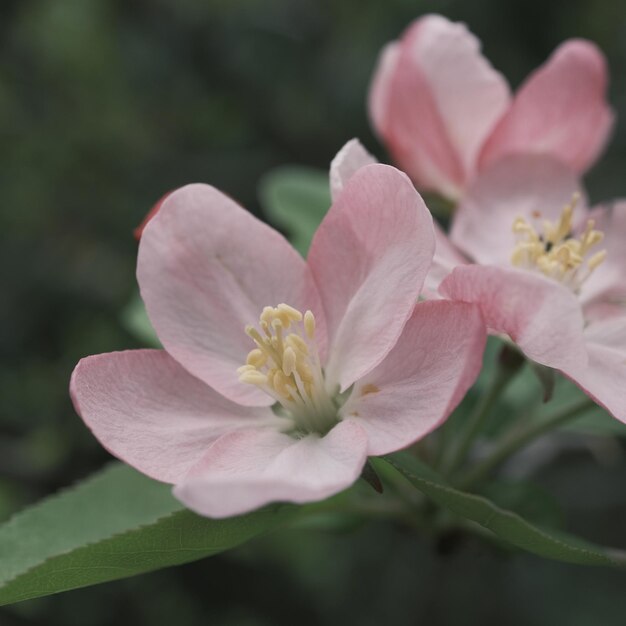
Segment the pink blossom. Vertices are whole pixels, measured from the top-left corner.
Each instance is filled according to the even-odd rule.
[[[444,297],[480,305],[490,332],[508,337],[532,360],[559,370],[619,420],[626,422],[626,212],[626,201],[620,201],[590,210],[586,206],[585,194],[576,176],[566,165],[547,156],[511,156],[500,160],[485,170],[470,186],[454,217],[449,241],[441,248],[438,240],[433,268],[426,282],[432,291],[440,281],[439,291]],[[450,249],[461,258],[459,263],[450,262]],[[442,282],[443,268],[451,272]]]
[[[305,502],[321,499],[346,488],[358,478],[368,456],[385,454],[406,447],[437,427],[455,407],[479,373],[485,338],[484,324],[478,306],[450,301],[416,302],[434,252],[432,218],[407,176],[392,167],[373,163],[356,171],[340,156],[333,163],[333,204],[315,236],[306,262],[283,237],[212,186],[195,184],[171,193],[145,229],[140,242],[137,277],[148,314],[165,350],[137,350],[86,357],[75,367],[70,390],[77,411],[101,443],[116,456],[155,479],[174,484],[174,495],[194,511],[214,518],[238,514],[274,501]]]
[[[545,64],[532,73],[513,96],[505,79],[481,54],[479,40],[461,23],[454,23],[439,15],[428,15],[413,22],[399,39],[387,45],[382,52],[372,82],[369,101],[370,115],[375,129],[398,165],[409,174],[420,189],[434,191],[457,201],[477,174],[504,156],[512,154],[548,154],[562,161],[578,173],[586,171],[596,160],[606,144],[613,125],[613,114],[605,99],[608,79],[605,58],[593,43],[580,39],[568,40],[559,46]]]

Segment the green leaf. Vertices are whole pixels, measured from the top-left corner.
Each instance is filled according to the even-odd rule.
[[[138,292],[126,306],[122,313],[122,324],[130,333],[150,347],[162,347],[148,317],[144,304]]]
[[[313,235],[331,205],[328,173],[317,169],[297,166],[283,166],[268,173],[261,180],[259,187],[259,198],[266,215],[276,226],[284,228],[295,248],[305,257]]]
[[[459,516],[473,521],[503,540],[527,551],[543,557],[576,564],[621,566],[626,566],[626,552],[613,549],[599,547],[576,537],[552,530],[548,530],[528,522],[517,514],[499,507],[483,497],[463,492],[453,488],[433,470],[408,453],[401,453],[392,456],[373,460],[375,467],[387,462],[400,471],[411,484],[438,504]]]
[[[257,535],[282,523],[298,509],[287,505],[266,508],[247,515],[221,520],[211,520],[198,516],[182,507],[171,495],[171,487],[152,480],[124,465],[116,463],[76,486],[49,498],[18,514],[0,527],[0,605],[130,576],[202,558],[234,547]]]
[[[517,513],[528,521],[548,527],[561,527],[564,521],[563,512],[554,496],[540,487],[530,482],[513,481],[500,479],[486,484],[481,490],[481,494],[498,506]]]

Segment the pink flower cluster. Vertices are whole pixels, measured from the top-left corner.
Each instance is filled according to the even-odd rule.
[[[331,162],[330,180],[333,202],[304,260],[279,233],[262,223],[226,195],[207,185],[190,185],[169,194],[142,228],[136,272],[141,295],[164,350],[137,350],[86,357],[75,367],[70,390],[78,413],[107,449],[148,476],[174,485],[174,495],[194,511],[213,518],[236,515],[274,501],[307,502],[324,498],[346,488],[359,477],[368,458],[406,448],[439,426],[460,402],[479,374],[487,330],[516,344],[529,359],[563,372],[620,420],[626,421],[626,298],[626,202],[589,210],[578,177],[597,157],[608,137],[613,116],[605,101],[606,71],[602,56],[590,42],[568,41],[511,97],[505,81],[480,54],[478,40],[463,27],[436,15],[417,20],[400,39],[385,48],[373,82],[370,100],[372,121],[396,162],[413,179],[393,167],[377,163],[354,139]],[[459,200],[449,240],[434,221],[414,185]]]
[[[511,339],[530,360],[559,370],[617,418],[626,423],[626,201],[614,201],[589,210],[579,176],[595,162],[610,136],[614,115],[606,101],[607,71],[603,55],[591,41],[569,40],[558,47],[546,64],[534,72],[511,98],[507,84],[480,53],[480,44],[463,24],[452,23],[440,16],[428,15],[411,24],[400,40],[389,44],[382,53],[370,92],[370,112],[375,128],[400,166],[411,175],[418,188],[436,191],[458,201],[448,238],[437,228],[437,252],[426,285],[429,296],[479,304],[490,332]]]

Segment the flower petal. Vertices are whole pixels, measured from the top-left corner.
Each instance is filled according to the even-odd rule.
[[[366,165],[372,164],[377,162],[375,158],[364,148],[358,139],[355,138],[350,140],[344,145],[331,162],[330,171],[330,180],[331,194],[334,201],[341,192],[348,180],[357,170]]]
[[[379,363],[394,345],[411,313],[431,261],[434,249],[432,217],[408,178],[393,167],[374,164],[363,167],[352,176],[329,211],[314,237],[308,259],[312,271],[320,290],[325,312],[330,346],[326,374],[329,385],[340,384],[342,391]]]
[[[436,241],[435,252],[432,264],[425,280],[423,290],[421,295],[427,299],[438,299],[441,297],[438,291],[440,285],[443,280],[455,267],[468,263],[468,260],[457,250],[441,227],[434,220],[435,243]]]
[[[437,191],[454,198],[474,170],[478,153],[483,143],[509,104],[510,94],[506,81],[481,54],[479,40],[461,23],[454,23],[439,15],[428,15],[414,22],[395,46],[385,49],[373,79],[370,97],[371,117],[377,131],[398,163],[422,189]]]
[[[275,431],[244,431],[225,436],[214,443],[204,458],[174,490],[175,496],[197,513],[214,518],[222,518],[247,512],[272,502],[287,502],[302,503],[324,499],[348,487],[358,479],[366,459],[367,438],[364,431],[352,421],[338,423],[326,436],[309,435],[299,440]]]
[[[267,428],[276,424],[277,419],[269,409],[243,407],[229,401],[189,374],[163,350],[136,350],[91,356],[81,360],[73,372],[70,389],[75,408],[96,437],[112,454],[153,478],[166,482],[177,483],[202,457],[212,442],[224,434],[244,428]]]
[[[619,420],[626,423],[626,348],[626,315],[621,317],[591,324],[585,331],[589,361],[586,367],[576,367],[565,369],[564,373],[595,401]]]
[[[606,259],[589,277],[583,284],[580,296],[585,305],[585,309],[615,305],[617,313],[626,303],[626,201],[622,200],[596,208],[582,219],[578,230],[585,229],[587,219],[593,219],[596,229],[604,233],[603,241],[597,246],[597,250],[606,250],[607,254]]]
[[[558,369],[584,365],[587,360],[583,331],[584,324],[581,307],[575,295],[565,287],[540,275],[520,270],[474,265],[468,265],[456,268],[442,283],[439,291],[449,299],[478,304],[481,308],[487,327],[492,334],[507,334],[530,359],[547,366]]]
[[[510,153],[542,153],[551,155],[567,164],[576,171],[582,173],[594,163],[605,146],[613,128],[614,115],[606,100],[608,74],[605,59],[600,50],[592,43],[584,40],[570,40],[558,47],[546,63],[529,76],[517,93],[509,110],[499,123],[483,149],[480,158],[480,168],[484,167]]]
[[[393,121],[390,112],[390,101],[392,93],[395,89],[394,80],[401,49],[401,43],[396,40],[385,45],[380,52],[375,70],[372,79],[368,96],[368,104],[369,114],[373,127],[381,137],[387,140],[387,135],[391,129],[390,125]]]
[[[190,372],[230,399],[246,405],[269,405],[273,400],[253,386],[239,382],[236,371],[254,345],[244,331],[246,324],[256,324],[264,306],[274,306],[283,302],[302,310],[309,308],[317,315],[322,352],[325,341],[323,313],[316,287],[305,262],[280,234],[258,220],[221,192],[207,185],[196,184],[181,188],[170,195],[145,229],[140,242],[137,275],[142,297],[151,321],[164,348]]]
[[[418,303],[397,344],[381,364],[355,384],[353,392],[340,413],[345,417],[352,417],[368,434],[368,455],[386,454],[405,447],[422,438],[443,422],[461,400],[480,372],[486,337],[485,326],[478,306],[458,302],[435,301]]]
[[[585,194],[576,175],[566,166],[551,157],[538,155],[518,155],[504,158],[480,174],[468,190],[455,216],[450,237],[454,244],[478,263],[489,264],[509,264],[517,240],[512,230],[515,218],[522,217],[540,226],[543,220],[556,221],[566,204],[571,203],[574,192],[581,197],[576,207],[576,214],[584,214],[586,203]]]

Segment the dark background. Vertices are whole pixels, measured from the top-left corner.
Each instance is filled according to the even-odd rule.
[[[261,175],[279,164],[294,163],[325,167],[344,141],[356,135],[383,160],[384,153],[369,131],[365,105],[366,90],[379,48],[419,15],[435,11],[466,22],[483,41],[485,53],[515,86],[565,38],[579,35],[596,41],[608,56],[612,79],[610,99],[619,114],[626,112],[626,6],[616,0],[450,0],[438,2],[389,0],[383,2],[288,0],[272,2],[169,0],[3,1],[0,15],[0,517],[102,466],[108,456],[88,433],[71,407],[66,388],[73,365],[84,355],[141,346],[121,321],[121,312],[135,291],[133,229],[163,192],[189,182],[209,181],[258,213],[257,184]],[[0,625],[218,624],[238,626],[275,624],[574,625],[621,625],[626,623],[626,574],[617,571],[569,566],[506,552],[468,538],[437,545],[393,526],[374,524],[349,533],[287,532],[259,540],[234,552],[188,566],[0,609]],[[570,528],[598,541],[626,546],[625,464],[603,468],[586,449],[575,449],[552,462],[536,479],[539,486],[556,495]],[[626,124],[619,118],[615,136],[604,159],[587,177],[594,201],[626,194]]]

